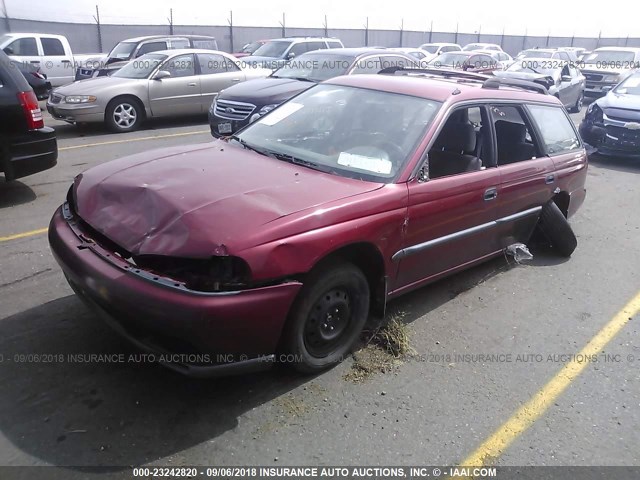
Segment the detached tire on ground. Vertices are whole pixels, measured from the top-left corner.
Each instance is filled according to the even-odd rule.
[[[112,100],[108,105],[105,114],[105,123],[110,130],[117,133],[122,133],[136,130],[140,125],[143,119],[143,109],[140,104],[136,99],[128,97],[123,97]]]
[[[552,201],[545,205],[542,210],[539,221],[538,228],[550,243],[553,248],[561,255],[565,257],[570,257],[577,246],[577,240],[572,229],[564,215],[556,204]]]
[[[283,336],[283,353],[288,354],[287,361],[297,370],[304,373],[314,373],[322,371],[343,360],[359,336],[368,318],[370,294],[368,281],[360,269],[349,263],[333,263],[310,273],[291,310]]]

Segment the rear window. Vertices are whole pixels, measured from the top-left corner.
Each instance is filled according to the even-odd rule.
[[[534,105],[529,105],[528,108],[532,115],[541,133],[543,141],[550,155],[556,155],[571,151],[580,147],[580,142],[568,116],[562,108],[557,107]]]
[[[41,37],[41,41],[43,50],[45,56],[64,56],[65,54],[64,48],[61,41],[56,38],[51,38]]]

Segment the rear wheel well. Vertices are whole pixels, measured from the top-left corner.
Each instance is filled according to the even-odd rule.
[[[385,267],[383,257],[377,247],[370,243],[363,242],[359,242],[342,247],[330,253],[317,262],[313,269],[322,268],[331,263],[338,262],[347,262],[351,263],[361,270],[368,280],[371,297],[370,311],[377,316],[383,316],[386,302],[386,286]]]
[[[568,215],[568,211],[570,200],[570,195],[566,192],[562,191],[555,195],[553,198],[554,203],[556,204],[566,218]]]

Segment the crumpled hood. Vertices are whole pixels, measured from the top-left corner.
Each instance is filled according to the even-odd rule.
[[[611,91],[604,97],[597,100],[598,105],[602,108],[604,112],[608,117],[636,122],[640,122],[640,95],[621,94]]]
[[[88,224],[114,242],[134,255],[149,254],[196,258],[208,258],[215,254],[230,254],[274,239],[273,228],[261,230],[266,224],[299,211],[376,189],[381,185],[326,174],[261,155],[222,141],[212,143],[153,151],[109,162],[88,170],[77,177],[74,185],[77,214]]]

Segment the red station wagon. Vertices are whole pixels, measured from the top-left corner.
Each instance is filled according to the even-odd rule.
[[[382,315],[388,300],[498,255],[515,242],[527,242],[537,225],[560,254],[570,256],[577,243],[566,220],[584,203],[587,159],[581,139],[561,103],[538,84],[498,79],[462,72],[400,70],[386,74],[338,77],[308,89],[231,137],[205,144],[162,149],[104,163],[77,176],[64,204],[54,214],[49,231],[50,246],[73,289],[123,335],[143,349],[160,354],[161,361],[173,369],[196,376],[218,375],[262,368],[286,356],[299,371],[318,372],[341,360],[350,351],[369,315]]]

